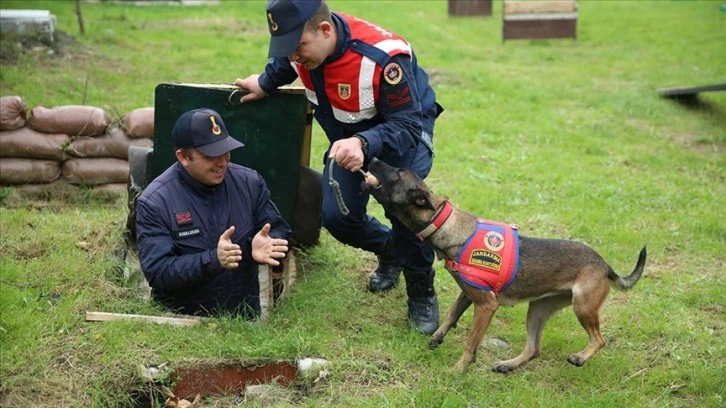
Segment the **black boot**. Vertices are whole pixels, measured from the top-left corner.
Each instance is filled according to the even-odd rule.
[[[435,272],[433,269],[428,272],[417,272],[406,270],[403,271],[406,281],[408,300],[408,319],[410,327],[420,331],[427,335],[431,335],[438,329],[439,323],[439,310],[437,298],[433,284],[434,280]]]
[[[377,255],[379,264],[378,266],[371,276],[369,283],[369,290],[374,293],[385,292],[396,286],[399,280],[401,269],[397,264],[393,255],[393,247],[389,242],[380,254]]]

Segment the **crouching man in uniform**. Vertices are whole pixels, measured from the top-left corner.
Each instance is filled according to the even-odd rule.
[[[153,298],[176,312],[195,315],[225,314],[239,314],[250,320],[260,315],[258,264],[278,266],[287,253],[291,230],[272,201],[265,181],[256,171],[230,162],[231,150],[242,147],[242,143],[230,136],[220,115],[211,109],[197,109],[186,112],[179,117],[172,131],[177,161],[149,184],[138,199],[136,209],[137,242],[142,270],[152,290]]]
[[[323,183],[323,225],[338,241],[376,254],[380,263],[369,280],[369,291],[374,292],[390,291],[398,282],[402,271],[405,278],[408,301],[408,319],[410,326],[426,334],[431,334],[438,328],[439,310],[434,286],[433,251],[427,243],[420,241],[394,217],[388,214],[392,229],[366,213],[366,207],[370,196],[359,187],[363,179],[359,172],[374,156],[394,167],[411,169],[423,179],[429,174],[433,161],[433,138],[434,122],[443,109],[438,103],[425,71],[419,66],[412,46],[401,37],[370,22],[340,12],[332,12],[323,0],[268,0],[266,17],[270,33],[269,60],[263,73],[237,79],[234,84],[248,91],[240,100],[245,103],[260,99],[299,78],[314,109],[314,116],[328,137],[330,145],[325,155],[323,179],[327,179],[331,170],[350,214],[342,214],[335,193],[328,183]]]

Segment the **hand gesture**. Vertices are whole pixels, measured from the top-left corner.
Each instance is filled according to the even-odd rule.
[[[364,163],[364,155],[362,147],[362,141],[357,137],[353,136],[345,139],[338,140],[331,146],[328,158],[335,160],[338,165],[352,172],[356,172],[361,169]]]
[[[288,244],[287,240],[273,238],[269,236],[271,226],[268,222],[254,237],[252,241],[252,258],[258,263],[276,266],[281,263],[277,260],[284,258],[288,249]]]
[[[217,255],[221,267],[225,269],[233,269],[238,267],[239,263],[242,259],[242,252],[240,246],[231,242],[231,236],[235,230],[235,226],[231,226],[219,238],[217,249]]]
[[[243,79],[238,78],[235,80],[234,85],[249,92],[240,98],[240,103],[245,103],[264,98],[267,94],[261,88],[258,81],[259,75],[255,74],[247,77]]]

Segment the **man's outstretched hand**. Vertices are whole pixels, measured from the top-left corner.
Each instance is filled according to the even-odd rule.
[[[271,226],[269,223],[264,225],[262,229],[255,235],[252,241],[252,257],[257,263],[275,266],[279,265],[280,263],[279,259],[283,259],[285,257],[288,250],[288,242],[284,239],[273,238],[269,236]]]

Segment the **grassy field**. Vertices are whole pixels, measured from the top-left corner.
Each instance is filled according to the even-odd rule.
[[[657,88],[725,83],[726,79],[726,14],[720,1],[579,1],[578,40],[501,41],[501,1],[495,1],[493,17],[449,18],[446,1],[329,1],[331,7],[375,22],[410,39],[446,110],[437,123],[435,163],[428,184],[456,205],[482,217],[519,224],[522,235],[574,239],[593,245],[622,276],[633,270],[639,249],[648,244],[649,256],[643,278],[630,293],[612,293],[601,324],[608,344],[582,368],[570,367],[565,358],[586,345],[587,338],[570,309],[555,316],[545,329],[542,356],[508,376],[490,372],[493,362],[517,355],[525,343],[525,305],[500,309],[487,335],[504,341],[512,348],[481,348],[478,359],[463,376],[450,370],[460,355],[471,323],[471,309],[438,350],[427,350],[427,338],[406,329],[404,287],[385,295],[369,295],[364,286],[376,260],[372,255],[340,244],[323,231],[320,244],[301,255],[300,279],[267,324],[252,323],[225,316],[191,329],[132,322],[87,323],[85,310],[160,315],[165,311],[140,297],[136,286],[122,279],[118,258],[126,215],[125,197],[100,197],[81,191],[27,194],[10,187],[0,187],[0,407],[80,407],[146,406],[153,386],[142,379],[139,366],[320,357],[331,361],[330,377],[316,386],[281,390],[271,399],[243,404],[247,406],[365,407],[724,407],[726,390],[726,92],[703,93],[695,106],[660,98]],[[134,108],[152,106],[155,85],[164,82],[227,83],[264,69],[268,38],[262,1],[225,1],[216,6],[183,7],[168,5],[137,6],[105,2],[81,3],[86,34],[80,35],[73,1],[2,1],[2,8],[46,8],[56,15],[63,45],[52,53],[42,47],[21,47],[5,34],[0,42],[0,95],[22,95],[28,107],[84,104],[104,107],[117,117]],[[459,291],[439,262],[435,281],[443,314]],[[313,167],[318,168],[327,142],[320,128],[313,128]],[[242,406],[242,396],[205,398],[202,407]],[[371,212],[382,214],[377,203],[370,203]]]

